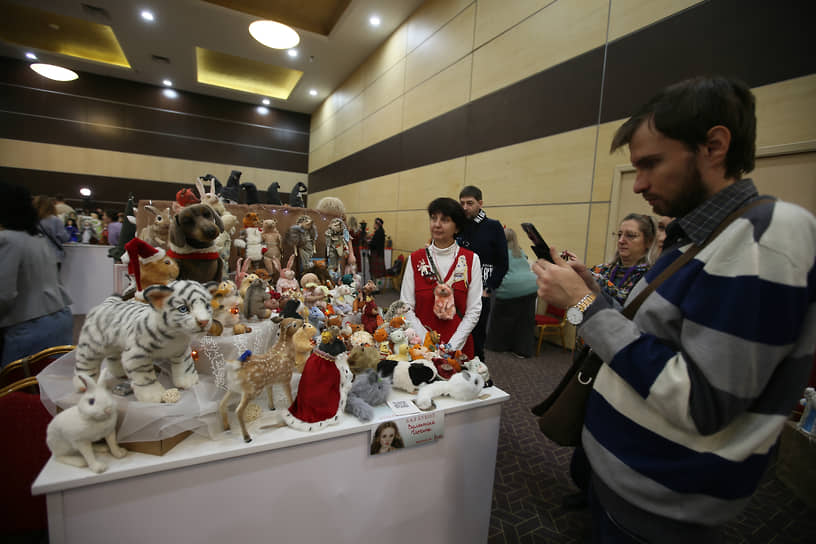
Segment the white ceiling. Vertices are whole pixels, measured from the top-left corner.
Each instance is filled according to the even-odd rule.
[[[34,50],[40,61],[64,66],[79,72],[87,72],[162,86],[162,79],[170,78],[175,89],[260,105],[263,96],[197,83],[196,78],[195,46],[200,47],[269,64],[293,68],[305,72],[287,100],[272,99],[270,107],[310,114],[334,90],[410,16],[424,0],[352,0],[329,35],[325,36],[297,29],[301,39],[298,58],[290,58],[285,51],[270,49],[255,41],[248,33],[248,25],[258,17],[197,0],[8,0],[15,3],[111,26],[132,68],[126,69],[58,54]],[[26,47],[0,41],[0,55],[25,60]],[[108,21],[89,15],[82,3],[102,8],[111,16]],[[143,9],[150,9],[155,16],[155,22],[147,23],[139,15]],[[372,14],[378,15],[382,21],[379,27],[372,27],[367,21]],[[152,61],[152,54],[170,58],[170,65]],[[317,96],[310,96],[308,91],[313,88],[318,91]]]

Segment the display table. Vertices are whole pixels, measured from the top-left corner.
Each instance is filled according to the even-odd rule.
[[[437,410],[445,413],[444,436],[434,443],[369,457],[370,431],[380,420],[394,418],[387,406],[377,407],[374,422],[362,423],[347,414],[338,425],[311,434],[283,427],[262,429],[268,416],[248,425],[253,441],[245,445],[237,426],[213,440],[194,434],[162,457],[131,452],[123,460],[102,456],[110,467],[102,475],[49,460],[31,488],[34,495],[47,494],[50,542],[214,542],[358,543],[384,539],[390,543],[469,544],[487,542],[501,407],[509,396],[495,386],[484,390],[484,398],[462,403],[445,397],[436,399]],[[391,398],[414,398],[407,394],[395,391]]]
[[[60,274],[61,281],[72,300],[71,310],[73,315],[86,315],[90,309],[103,302],[105,298],[114,293],[114,260],[108,256],[108,251],[113,247],[109,245],[94,245],[74,243],[68,243],[64,245],[65,255]]]

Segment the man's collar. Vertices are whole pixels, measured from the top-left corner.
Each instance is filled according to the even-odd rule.
[[[751,179],[742,179],[730,185],[714,195],[690,212],[676,221],[678,225],[689,239],[697,245],[701,245],[726,217],[748,200],[758,196],[757,190]]]
[[[486,219],[486,214],[484,210],[480,209],[479,213],[474,217],[472,221],[475,223],[480,223],[484,220]]]

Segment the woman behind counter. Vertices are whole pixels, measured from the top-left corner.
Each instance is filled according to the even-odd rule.
[[[428,207],[430,222],[431,244],[412,253],[407,260],[400,297],[411,309],[405,319],[422,338],[431,329],[440,334],[441,342],[449,344],[449,350],[461,350],[470,360],[474,356],[471,332],[478,321],[481,310],[482,276],[479,256],[455,243],[455,236],[464,226],[467,220],[460,204],[451,198],[444,197],[433,200]],[[447,297],[439,293],[446,286],[451,287],[455,312],[440,311]]]

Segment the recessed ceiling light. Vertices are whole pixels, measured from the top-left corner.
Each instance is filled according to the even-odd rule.
[[[169,98],[174,99],[178,97],[178,93],[176,90],[167,88],[169,89],[163,89],[162,93],[165,97]]]
[[[267,107],[263,106],[258,106],[257,108],[257,112],[263,115],[265,115],[269,113],[269,109]]]
[[[318,94],[317,90],[313,89],[311,89],[310,88],[309,93],[312,96],[316,96]]]
[[[68,69],[54,65],[39,63],[30,64],[30,68],[42,76],[57,81],[70,81],[78,79],[78,74]]]
[[[37,55],[32,52],[26,52],[25,54],[26,58],[33,60],[37,60]]]
[[[287,52],[287,53],[290,57],[295,58],[298,56],[298,50],[296,49],[289,49]]]
[[[267,20],[259,20],[249,24],[249,31],[253,38],[265,46],[276,49],[289,49],[295,47],[300,42],[300,38],[296,31],[290,27],[279,22]]]
[[[164,86],[170,87],[173,85],[172,81],[168,79],[164,79],[162,82]]]
[[[381,22],[380,18],[376,15],[372,15],[369,20],[369,23],[373,26],[379,26]]]
[[[92,193],[91,189],[90,189],[86,187],[82,187],[79,191],[80,195],[84,197],[90,197]]]
[[[151,22],[155,19],[154,15],[151,11],[147,10],[143,10],[140,14],[143,20]]]
[[[270,105],[270,100],[268,98],[264,98],[262,101],[262,104],[266,106]]]

